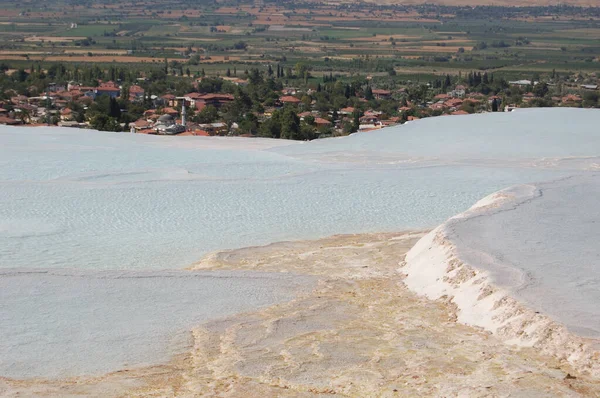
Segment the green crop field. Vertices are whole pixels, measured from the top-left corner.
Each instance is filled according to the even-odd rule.
[[[433,76],[444,73],[454,74],[471,70],[484,70],[508,76],[524,73],[556,70],[593,72],[598,69],[600,52],[600,11],[596,8],[575,8],[539,7],[513,9],[504,7],[474,9],[467,7],[415,6],[338,5],[315,3],[284,3],[272,5],[255,5],[251,3],[235,3],[147,2],[142,6],[135,3],[65,3],[58,1],[41,4],[27,3],[27,7],[20,7],[6,0],[0,0],[6,15],[0,13],[0,52],[0,56],[11,62],[32,61],[45,62],[105,62],[101,55],[113,56],[116,51],[121,51],[115,62],[127,62],[154,63],[166,58],[180,60],[194,71],[202,68],[209,73],[222,74],[233,65],[274,62],[292,66],[298,62],[309,62],[315,72],[360,73],[380,73],[391,68],[403,76]],[[195,61],[188,61],[195,53],[200,57]],[[85,52],[94,55],[82,59]]]

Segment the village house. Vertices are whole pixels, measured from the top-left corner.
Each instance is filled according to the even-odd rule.
[[[380,122],[383,127],[387,127],[399,124],[401,120],[401,118],[399,117],[392,117],[386,120],[381,120]]]
[[[457,98],[453,98],[448,100],[444,103],[444,105],[452,110],[455,110],[461,106],[462,106],[463,102],[465,102],[461,99]]]
[[[164,96],[163,94],[160,98],[164,104],[170,107],[174,107],[178,105],[178,102],[175,95],[171,94],[165,94]]]
[[[160,113],[163,114],[169,115],[173,117],[177,117],[179,114],[179,113],[176,109],[168,107],[165,108],[164,107]]]
[[[298,114],[298,118],[299,116],[300,120],[304,120],[304,118],[308,116],[312,116],[313,114],[313,112],[311,111],[306,111]]]
[[[129,124],[130,130],[133,129],[132,132],[140,132],[141,130],[145,130],[151,128],[153,125],[153,123],[147,120],[143,119],[138,119],[138,120]]]
[[[301,100],[293,96],[288,96],[290,95],[286,96],[283,96],[279,98],[280,103],[284,105],[287,104],[292,104],[296,105],[302,102],[301,101]]]
[[[152,119],[156,114],[156,110],[152,109],[151,109],[144,111],[143,116],[148,119]]]
[[[449,96],[453,98],[461,98],[465,96],[466,94],[466,87],[463,85],[459,85],[455,86],[455,89],[449,92],[448,95]]]
[[[288,87],[282,89],[282,94],[285,96],[295,95],[299,93],[301,93],[300,92],[298,88]]]
[[[218,109],[223,106],[234,101],[235,97],[231,94],[213,93],[208,94],[204,94],[195,100],[195,106],[198,111],[202,110],[205,107],[211,105]]]
[[[218,109],[222,106],[235,100],[234,96],[230,94],[218,93],[201,94],[201,93],[192,92],[187,94],[183,96],[185,101],[187,105],[199,111],[210,105]]]
[[[80,123],[74,120],[69,120],[71,121],[59,121],[57,125],[61,127],[80,128],[84,128],[88,126],[84,123]]]
[[[328,127],[332,125],[332,123],[328,120],[318,117],[314,120],[315,125],[320,128],[321,127]]]
[[[58,92],[56,95],[56,97],[66,101],[69,102],[74,100],[72,92],[66,91],[61,91],[63,92]]]
[[[366,132],[380,129],[383,127],[382,124],[378,123],[367,123],[363,124],[360,124],[358,130],[358,131],[362,132]]]
[[[198,128],[209,133],[211,135],[223,135],[227,133],[228,132],[228,128],[227,124],[220,122],[215,122],[217,123],[200,124],[199,123]]]
[[[129,100],[133,101],[141,99],[143,99],[145,92],[145,90],[141,87],[137,85],[133,85],[129,87]]]
[[[187,131],[177,135],[180,136],[198,136],[207,137],[211,135],[207,132],[207,131],[196,128],[192,128]]]
[[[377,115],[368,115],[366,114],[359,119],[360,124],[371,124],[375,125],[375,124],[379,123],[379,116]]]
[[[116,98],[120,96],[121,88],[113,82],[109,81],[110,82],[104,82],[94,89],[94,95],[97,96],[103,95],[107,95],[112,98]]]
[[[470,93],[466,98],[465,100],[478,101],[480,102],[486,98],[487,97],[483,94],[478,92],[473,92],[475,93]]]
[[[391,92],[387,90],[379,89],[374,89],[373,88],[372,93],[375,99],[379,100],[383,100],[390,99],[391,97]]]
[[[535,97],[535,96],[532,92],[528,92],[528,93],[523,94],[522,99],[523,97],[523,101],[528,102],[532,101]]]
[[[266,107],[262,115],[261,116],[266,119],[271,118],[276,110],[276,108],[274,107]]]
[[[447,106],[442,102],[437,102],[439,103],[435,103],[429,106],[430,109],[435,110],[443,110],[447,108]]]
[[[70,108],[64,108],[60,113],[60,120],[63,121],[72,121],[74,117],[73,112]]]
[[[248,81],[246,80],[235,77],[222,77],[222,79],[231,83],[237,86],[239,86],[243,87],[248,85]]]
[[[18,95],[10,98],[11,102],[15,105],[23,104],[28,102],[28,97],[23,95]]]
[[[22,124],[21,120],[18,120],[4,115],[0,115],[0,125],[18,125]]]
[[[57,92],[66,91],[67,89],[67,87],[63,85],[61,85],[54,83],[49,83],[47,87],[47,91],[53,92]]]
[[[459,110],[452,112],[451,115],[469,115],[469,113],[463,110]]]
[[[562,97],[561,100],[562,104],[572,105],[576,105],[581,103],[582,101],[582,97],[578,95],[570,94],[567,95]]]
[[[190,107],[195,108],[196,106],[196,101],[200,101],[201,97],[202,99],[202,94],[201,94],[197,92],[192,92],[187,94],[186,93],[183,97],[183,98]],[[173,94],[170,94],[160,97],[169,100],[169,106],[176,106],[175,101],[176,103],[176,98]]]
[[[598,85],[596,84],[582,84],[580,87],[585,90],[596,90],[598,89]]]

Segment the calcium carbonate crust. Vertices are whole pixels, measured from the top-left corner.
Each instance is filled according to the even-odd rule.
[[[450,230],[452,223],[468,218],[481,216],[493,209],[509,202],[520,203],[533,199],[541,193],[533,185],[525,185],[497,192],[481,200],[468,210],[452,218],[432,231],[424,237],[407,253],[405,261],[401,263],[399,271],[405,275],[404,283],[410,289],[433,300],[442,300],[454,305],[457,311],[456,316],[459,322],[487,330],[507,343],[525,347],[532,347],[568,363],[578,371],[596,377],[600,377],[600,353],[598,341],[581,337],[572,333],[562,324],[541,313],[530,308],[510,295],[508,291],[495,286],[487,272],[463,261],[459,258],[456,247],[450,239]]]

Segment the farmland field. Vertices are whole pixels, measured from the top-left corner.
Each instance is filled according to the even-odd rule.
[[[150,64],[167,60],[187,64],[192,74],[206,68],[210,73],[222,74],[233,65],[275,62],[293,67],[298,61],[310,62],[316,75],[333,72],[342,75],[350,73],[375,73],[392,68],[406,75],[438,74],[442,72],[454,75],[474,70],[489,70],[500,76],[521,75],[524,71],[539,72],[557,71],[571,73],[597,71],[600,54],[600,9],[570,7],[484,8],[480,10],[469,7],[312,3],[287,3],[249,4],[165,2],[147,1],[140,3],[65,3],[58,1],[42,5],[28,1],[19,6],[3,0],[0,18],[0,61],[10,61],[12,67],[30,66],[31,62],[109,63]],[[194,53],[201,57],[196,62],[188,62]]]

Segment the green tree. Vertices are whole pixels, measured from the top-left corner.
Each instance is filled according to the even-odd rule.
[[[261,137],[274,138],[281,138],[281,122],[282,112],[278,110],[273,113],[271,118],[262,123],[259,130],[259,134]]]
[[[129,85],[123,85],[122,89],[121,90],[120,98],[126,101],[129,101],[130,92],[130,88]]]
[[[306,79],[310,76],[309,75],[310,67],[304,62],[299,62],[295,64],[294,70],[295,76]],[[289,74],[288,77],[290,77]]]
[[[121,117],[121,112],[120,107],[116,99],[111,97],[110,99],[108,115],[113,118],[117,120]]]
[[[545,96],[548,92],[549,90],[548,86],[546,82],[540,82],[534,86],[532,91],[535,96],[540,98]]]
[[[586,107],[595,107],[599,105],[600,98],[600,94],[596,91],[586,91],[583,96],[583,106]]]
[[[219,117],[218,111],[213,105],[208,105],[195,115],[194,120],[199,123],[206,124],[215,122]]]
[[[315,127],[307,123],[301,123],[300,129],[300,133],[297,139],[306,140],[311,140],[316,138],[316,132]]]
[[[92,128],[101,131],[121,131],[121,128],[117,120],[104,114],[98,114],[91,119],[90,124]]]
[[[191,65],[197,65],[199,64],[201,59],[199,54],[194,54],[189,58],[188,63]]]
[[[302,139],[300,132],[300,121],[294,109],[290,108],[285,109],[282,116],[281,121],[281,138],[296,140],[298,139]]]
[[[257,134],[258,130],[258,120],[256,116],[252,113],[248,113],[239,125],[241,131],[246,134],[253,134],[253,135]]]

